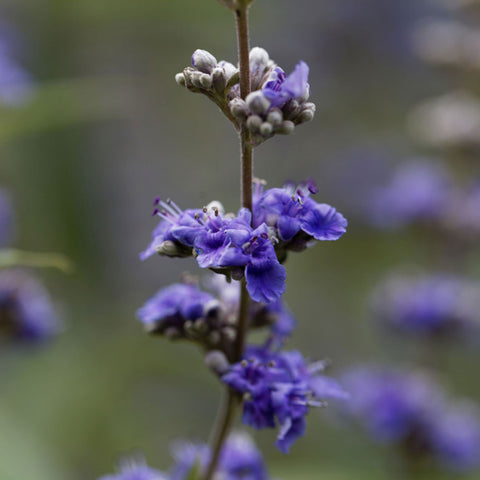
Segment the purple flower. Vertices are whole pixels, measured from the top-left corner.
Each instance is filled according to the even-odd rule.
[[[222,376],[222,380],[232,388],[244,394],[243,415],[243,422],[257,429],[272,428],[278,423],[279,429],[276,445],[282,452],[287,453],[292,445],[299,436],[303,435],[305,428],[305,417],[311,406],[323,405],[323,400],[327,398],[346,398],[346,393],[331,379],[319,374],[320,364],[307,365],[298,351],[280,352],[271,349],[277,346],[271,341],[261,347],[252,347],[248,348],[243,360],[235,364]]]
[[[163,253],[169,256],[188,256],[192,255],[193,240],[197,231],[203,229],[197,218],[203,211],[190,209],[183,211],[175,203],[170,200],[166,202],[161,201],[157,198],[154,203],[155,206],[160,208],[155,208],[153,215],[159,216],[162,219],[152,233],[152,241],[145,251],[140,253],[140,259],[144,260],[157,253]]]
[[[432,428],[433,451],[440,462],[452,470],[465,471],[471,470],[480,466],[480,422],[478,413],[478,409],[474,408],[470,405],[456,405],[447,409],[437,418],[435,423]]]
[[[206,317],[208,310],[212,305],[217,303],[214,297],[208,293],[201,290],[195,285],[189,284],[174,284],[160,290],[156,295],[146,302],[144,306],[138,310],[137,315],[148,331],[163,332],[168,328],[175,329],[179,332],[183,329],[185,322],[189,321],[193,322]]]
[[[451,182],[445,169],[440,165],[423,160],[418,161],[411,161],[400,166],[395,173],[393,178],[388,186],[377,189],[372,196],[372,218],[375,224],[385,227],[396,227],[406,225],[412,222],[437,220],[448,209],[451,193]]]
[[[274,188],[261,193],[258,186],[254,200],[254,225],[265,224],[276,229],[279,239],[283,242],[291,242],[291,248],[298,248],[298,242],[293,238],[303,231],[304,237],[301,242],[305,247],[310,239],[321,240],[337,240],[345,233],[348,222],[337,210],[329,205],[316,203],[309,195],[319,192],[313,181],[306,181],[296,187],[292,184],[287,184],[282,188]]]
[[[267,81],[262,88],[262,93],[271,103],[271,107],[281,107],[290,100],[300,98],[308,93],[309,87],[308,81],[309,67],[305,62],[301,61],[296,66],[293,72],[287,77],[285,73],[280,67],[276,67],[270,74]]]
[[[97,480],[169,480],[165,474],[159,471],[153,469],[149,467],[143,462],[138,462],[133,461],[124,463],[120,466],[120,470],[117,474],[113,475],[102,476]]]
[[[23,102],[31,92],[33,87],[33,83],[29,74],[23,69],[19,65],[15,57],[15,51],[16,35],[9,27],[2,24],[0,27],[0,104],[4,104],[10,106],[14,106]]]
[[[344,381],[351,394],[352,401],[345,405],[350,415],[362,425],[375,441],[396,445],[404,451],[417,458],[428,456],[437,460],[440,466],[445,466],[457,470],[470,470],[480,465],[480,422],[477,411],[470,406],[448,400],[442,390],[426,376],[421,374],[396,372],[385,369],[363,367],[351,370],[346,376]]]
[[[220,455],[217,474],[218,472],[219,478],[227,480],[269,480],[270,478],[261,455],[249,436],[239,433],[233,433],[226,441]],[[211,457],[210,450],[207,445],[199,444],[193,444],[185,442],[177,444],[172,452],[175,459],[175,463],[169,473],[168,480],[187,480],[191,471],[196,467],[202,472],[206,469]]]
[[[422,336],[442,337],[450,339],[458,336],[466,337],[478,330],[477,324],[480,293],[480,287],[460,278],[444,275],[431,275],[426,277],[394,276],[389,279],[375,292],[373,305],[375,314],[388,325],[402,331]]]
[[[0,338],[4,337],[24,341],[42,341],[48,339],[59,332],[61,328],[59,320],[54,310],[51,299],[43,286],[34,279],[16,271],[1,271],[0,276]]]

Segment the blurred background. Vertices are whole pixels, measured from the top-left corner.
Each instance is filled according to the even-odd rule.
[[[65,328],[51,343],[40,345],[0,345],[0,479],[5,480],[90,480],[112,471],[114,463],[123,456],[141,451],[152,466],[165,470],[170,464],[169,446],[174,439],[205,440],[214,417],[222,388],[202,365],[202,356],[193,346],[146,336],[134,312],[160,288],[178,280],[184,270],[199,274],[194,261],[153,258],[142,264],[137,254],[148,245],[156,221],[151,215],[153,197],[171,198],[183,208],[198,207],[218,198],[230,212],[239,206],[238,142],[233,130],[212,103],[177,86],[173,76],[189,64],[194,49],[207,49],[218,58],[235,62],[236,52],[232,15],[213,0],[138,0],[0,0],[0,53],[9,59],[13,80],[5,82],[7,67],[0,67],[0,188],[9,196],[16,221],[10,244],[27,251],[64,253],[75,265],[75,273],[67,275],[53,269],[29,270],[47,286]],[[457,191],[470,188],[478,172],[479,110],[475,109],[480,75],[479,40],[473,33],[480,24],[480,10],[474,1],[396,0],[257,0],[251,11],[251,46],[262,46],[289,73],[300,59],[310,64],[311,101],[317,104],[316,118],[290,136],[278,137],[256,149],[255,174],[274,188],[289,179],[315,178],[320,191],[316,200],[332,204],[349,219],[348,233],[336,243],[323,242],[304,253],[289,256],[286,301],[300,323],[291,345],[315,359],[332,358],[335,378],[352,365],[362,363],[408,368],[422,358],[424,349],[433,349],[434,375],[450,396],[480,402],[477,366],[480,352],[475,341],[423,345],[415,336],[384,333],[372,311],[372,294],[391,272],[445,272],[474,282],[480,279],[480,250],[472,231],[480,232],[476,203],[472,203],[470,223],[438,225],[438,217],[408,215],[399,224],[378,212],[375,194],[395,181],[395,168],[420,157],[443,167]],[[274,431],[263,431],[255,436],[275,478],[286,480],[387,478],[396,462],[393,447],[378,444],[332,409],[311,410],[307,434],[286,458],[273,447]],[[460,91],[469,114],[451,110],[452,101],[432,115],[432,100]],[[425,478],[457,478],[461,474],[432,467]],[[408,181],[398,198],[408,197],[411,185]],[[444,26],[446,31],[432,28],[432,19]],[[466,201],[459,200],[456,211],[462,211]],[[480,478],[478,471],[467,478]]]

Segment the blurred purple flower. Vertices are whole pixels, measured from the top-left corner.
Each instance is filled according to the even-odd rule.
[[[0,274],[0,336],[16,340],[32,342],[42,341],[48,339],[59,332],[61,328],[60,322],[55,312],[51,299],[43,286],[31,277],[17,271],[3,270]]]
[[[442,390],[427,376],[417,373],[406,373],[371,367],[358,367],[350,371],[344,376],[343,381],[351,396],[352,401],[345,404],[345,411],[367,431],[374,441],[396,445],[414,457],[423,456],[430,456],[438,460],[440,465],[444,465],[457,470],[468,470],[478,466],[480,458],[480,423],[478,415],[474,412],[448,400]]]
[[[376,290],[373,297],[373,307],[375,315],[388,325],[403,331],[422,336],[427,336],[449,338],[467,337],[476,331],[478,337],[478,324],[480,304],[480,286],[461,278],[445,275],[432,275],[424,277],[396,276],[391,277]]]
[[[149,467],[143,462],[137,462],[132,461],[123,463],[120,467],[120,471],[116,474],[112,475],[101,476],[98,480],[169,480],[166,475],[159,471],[153,469]]]
[[[0,24],[0,105],[14,106],[19,104],[26,100],[31,92],[33,87],[33,82],[31,76],[23,69],[19,65],[15,57],[15,36],[11,28],[4,24]]]
[[[404,163],[398,167],[389,185],[372,191],[371,212],[373,223],[382,227],[399,227],[420,221],[435,221],[445,212],[449,205],[452,188],[450,179],[446,171],[440,164],[421,160]]]
[[[145,326],[148,331],[163,332],[168,329],[174,329],[179,332],[183,330],[186,321],[194,322],[207,316],[209,308],[217,303],[212,295],[201,290],[196,285],[190,284],[174,284],[158,291],[156,295],[146,302],[144,306],[137,311],[137,316]]]

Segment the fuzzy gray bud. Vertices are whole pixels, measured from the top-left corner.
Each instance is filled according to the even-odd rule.
[[[249,55],[250,67],[252,71],[258,69],[262,69],[266,68],[270,60],[268,52],[264,49],[260,47],[255,47],[250,50]]]
[[[207,89],[211,88],[213,84],[213,80],[211,75],[207,74],[202,74],[200,77],[200,83],[202,87]]]
[[[314,117],[315,112],[315,108],[311,108],[307,107],[308,108],[303,109],[296,119],[297,123],[302,123],[311,121]]]
[[[293,122],[288,120],[285,121],[284,120],[276,130],[276,132],[282,134],[287,134],[285,135],[291,134],[294,130],[295,126]]]
[[[260,127],[260,131],[261,135],[266,137],[272,134],[273,130],[273,126],[269,123],[268,122],[264,122]]]
[[[251,112],[257,114],[261,115],[267,112],[271,102],[259,91],[255,91],[250,93],[246,98],[246,102],[248,107]]]
[[[274,108],[276,109],[271,109],[267,116],[267,121],[274,126],[276,126],[280,125],[283,120],[283,115],[280,109]]]
[[[192,249],[181,244],[179,244],[169,240],[166,240],[159,245],[155,247],[156,252],[161,255],[172,257],[186,257],[192,255]]]
[[[224,93],[227,82],[226,77],[224,70],[220,67],[215,67],[215,68],[212,73],[213,86],[215,90],[219,93]]]
[[[258,132],[263,122],[261,118],[257,115],[252,115],[250,116],[249,116],[246,123],[249,130],[253,132]]]
[[[217,65],[217,61],[215,57],[206,50],[197,49],[193,54],[191,60],[192,65],[196,68],[201,72],[205,73],[210,74]]]
[[[185,86],[186,85],[186,81],[185,76],[183,73],[177,73],[175,76],[175,80],[177,84],[181,86]]]
[[[248,108],[244,100],[243,100],[239,98],[236,98],[229,102],[229,107],[232,114],[235,118],[242,120],[246,119],[246,118],[248,114]]]
[[[216,374],[221,375],[227,371],[231,367],[224,353],[218,350],[214,350],[209,352],[205,355],[204,359],[206,366]]]

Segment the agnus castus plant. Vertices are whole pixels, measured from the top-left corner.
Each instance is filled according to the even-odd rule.
[[[253,151],[256,146],[278,134],[292,133],[295,126],[313,119],[315,105],[309,102],[308,65],[301,61],[288,76],[261,47],[249,48],[248,11],[253,0],[220,0],[235,15],[238,41],[238,65],[216,58],[204,49],[193,52],[190,66],[176,76],[177,83],[193,92],[203,94],[216,103],[238,133],[241,145],[241,207],[236,214],[226,212],[220,202],[214,201],[203,207],[183,209],[171,200],[155,199],[154,215],[161,218],[153,233],[152,240],[141,256],[143,260],[155,254],[171,257],[195,257],[199,267],[213,272],[201,280],[191,277],[161,290],[138,311],[138,316],[148,332],[172,339],[185,339],[198,344],[204,350],[206,364],[225,386],[225,399],[214,427],[210,446],[191,446],[178,455],[175,467],[168,474],[153,470],[140,461],[124,465],[116,475],[102,478],[112,480],[210,480],[214,478],[267,480],[269,476],[258,452],[249,440],[230,434],[236,411],[241,407],[243,423],[256,429],[277,428],[276,445],[285,454],[306,429],[306,416],[311,407],[324,405],[328,398],[345,398],[346,394],[334,380],[323,374],[327,362],[309,362],[297,351],[284,351],[285,342],[297,324],[281,298],[286,288],[285,262],[289,253],[303,251],[317,241],[336,240],[346,232],[347,220],[330,205],[316,202],[313,197],[318,191],[312,179],[296,184],[288,181],[282,188],[266,189],[266,183],[253,177]],[[246,344],[250,329],[267,329],[265,341],[258,345]]]

